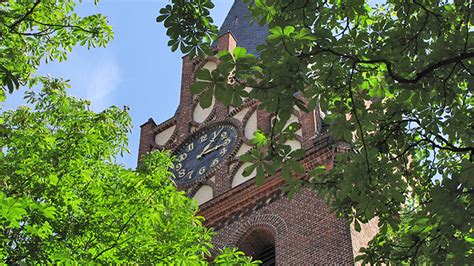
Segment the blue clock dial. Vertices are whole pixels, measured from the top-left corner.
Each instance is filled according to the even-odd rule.
[[[177,148],[174,152],[175,159],[173,171],[175,177],[174,180],[178,185],[186,184],[205,179],[208,175],[221,165],[233,151],[236,145],[238,137],[238,133],[236,127],[230,124],[217,124],[203,129],[195,133],[189,137],[181,144]]]

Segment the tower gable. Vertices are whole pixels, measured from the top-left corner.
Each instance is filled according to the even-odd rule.
[[[251,22],[251,14],[248,8],[248,4],[244,3],[243,0],[236,0],[231,8],[222,25],[219,32],[219,36],[221,36],[228,32],[232,33],[237,41],[238,47],[244,47],[250,53],[257,55],[257,46],[265,42],[266,38],[268,35],[268,25],[261,26],[256,22]]]

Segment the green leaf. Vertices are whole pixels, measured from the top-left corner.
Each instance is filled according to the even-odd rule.
[[[55,207],[53,206],[49,206],[47,207],[42,209],[42,211],[45,217],[50,219],[54,219],[55,217],[55,215],[57,211]]]
[[[262,185],[264,183],[265,179],[265,171],[263,165],[264,164],[258,164],[256,174],[255,180],[257,185]]]
[[[212,103],[213,99],[213,90],[211,90],[209,89],[204,92],[199,99],[199,103],[201,107],[201,108],[205,109],[210,107]]]
[[[286,26],[284,29],[283,34],[288,37],[295,31],[295,28],[292,26]]]
[[[361,226],[358,220],[356,219],[355,218],[353,222],[354,226],[354,229],[358,232],[362,231],[361,230]]]
[[[205,90],[208,89],[211,84],[212,83],[197,81],[190,86],[190,90],[193,95],[195,95],[199,94]]]
[[[0,90],[0,102],[4,102],[6,98],[5,92],[2,90]]]
[[[236,47],[233,51],[233,56],[236,62],[237,61],[240,59],[245,57],[247,53],[247,52],[246,48],[242,47]]]
[[[197,73],[196,78],[204,81],[208,81],[212,80],[211,74],[209,70],[205,68],[200,69]]]
[[[256,168],[256,165],[254,164],[250,164],[252,165],[247,166],[242,173],[243,176],[246,177],[250,176]]]

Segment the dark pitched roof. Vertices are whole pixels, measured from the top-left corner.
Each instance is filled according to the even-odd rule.
[[[219,31],[219,36],[229,31],[232,33],[237,40],[237,44],[238,46],[246,48],[248,52],[257,55],[256,47],[261,44],[265,42],[266,38],[268,35],[268,26],[266,25],[262,27],[256,22],[251,22],[251,13],[248,9],[248,5],[241,0],[235,0],[221,27]]]

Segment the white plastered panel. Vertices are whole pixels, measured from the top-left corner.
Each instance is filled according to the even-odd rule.
[[[254,171],[248,176],[246,178],[243,174],[244,169],[250,165],[250,163],[244,163],[238,170],[235,175],[232,181],[232,187],[235,187],[253,178],[254,177],[255,177],[256,172],[255,168]]]
[[[247,122],[245,126],[245,135],[248,139],[252,139],[253,137],[254,132],[257,130],[257,112],[255,111],[250,117]]]
[[[195,122],[201,123],[205,121],[206,119],[210,114],[211,113],[214,106],[214,102],[215,102],[214,98],[213,98],[211,106],[205,109],[203,109],[198,103],[196,106],[193,113],[193,118]]]
[[[201,123],[205,121],[206,119],[210,114],[214,106],[215,101],[213,97],[212,103],[210,107],[203,109],[198,103],[196,106],[193,113],[193,118],[195,122]],[[212,70],[216,69],[217,66],[215,62],[208,62],[201,68],[206,69],[207,69],[212,72]]]
[[[292,150],[294,150],[301,149],[302,147],[301,143],[297,140],[289,140],[285,142],[285,144],[290,146]]]
[[[212,199],[213,197],[213,191],[212,187],[205,185],[203,185],[196,193],[193,198],[197,200],[199,205],[200,205]]]
[[[242,122],[245,116],[249,110],[251,108],[245,108],[239,112],[232,117],[240,121],[241,122]]]
[[[173,133],[176,127],[177,126],[171,126],[171,127],[159,133],[155,136],[155,143],[158,145],[164,145],[169,140]]]

